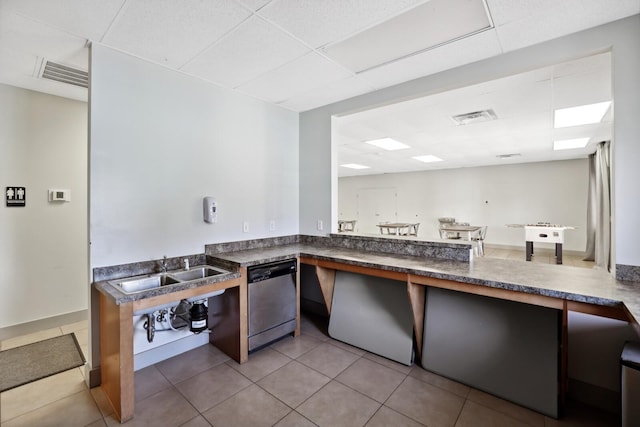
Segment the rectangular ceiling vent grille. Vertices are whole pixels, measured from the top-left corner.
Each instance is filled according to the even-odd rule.
[[[78,69],[45,60],[45,64],[42,70],[41,77],[47,79],[78,86],[88,88],[88,72]]]
[[[461,114],[450,117],[457,125],[466,125],[478,123],[495,120],[497,119],[495,112],[491,109],[484,110]]]

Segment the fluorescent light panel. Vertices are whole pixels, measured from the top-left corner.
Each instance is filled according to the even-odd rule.
[[[588,124],[599,123],[607,112],[612,101],[607,101],[598,103],[555,110],[554,115],[554,128],[560,128],[583,125]]]
[[[347,39],[324,48],[325,53],[332,59],[357,73],[372,69],[475,34],[493,27],[484,0],[431,0],[384,22],[369,28]]]
[[[557,151],[558,150],[575,149],[580,148],[584,148],[587,144],[590,138],[586,136],[585,138],[581,138],[562,140],[554,141],[553,149]]]
[[[424,155],[420,156],[416,156],[412,158],[415,159],[425,163],[429,163],[443,161],[442,159],[437,157],[438,156],[430,155]]]
[[[390,138],[382,138],[374,140],[364,141],[367,143],[389,151],[391,151],[410,148],[411,147],[394,139]]]
[[[367,169],[371,167],[352,163],[350,164],[343,164],[339,166],[352,169]]]

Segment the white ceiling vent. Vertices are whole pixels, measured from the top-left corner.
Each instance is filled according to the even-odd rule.
[[[495,120],[497,119],[495,112],[491,109],[486,109],[488,110],[483,110],[451,116],[451,119],[458,125],[466,125],[478,123]]]
[[[78,86],[88,88],[88,72],[82,70],[52,62],[44,59],[42,63],[40,76],[41,78],[48,79],[64,83]]]

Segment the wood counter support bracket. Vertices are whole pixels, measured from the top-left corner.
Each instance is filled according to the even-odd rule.
[[[323,296],[328,315],[331,316],[331,311],[332,301],[334,289],[336,270],[332,269],[325,268],[320,266],[316,266],[316,273],[320,286],[321,292]]]
[[[415,338],[417,359],[421,361],[422,355],[424,322],[425,310],[425,303],[426,287],[422,285],[413,283],[410,279],[407,282],[407,290],[410,303],[412,309],[414,330]]]
[[[568,388],[568,310],[569,312],[566,299],[563,303],[561,326],[560,358],[559,387],[559,405],[561,413],[566,406],[566,400]]]

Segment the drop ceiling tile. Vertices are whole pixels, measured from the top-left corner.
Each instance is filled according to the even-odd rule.
[[[505,52],[518,49],[546,41],[629,16],[640,13],[640,2],[636,0],[623,0],[612,2],[605,2],[598,0],[568,0],[560,2],[553,2],[548,6],[520,19],[510,21],[505,24],[496,24],[496,30],[502,46]]]
[[[237,27],[234,31],[186,65],[182,70],[189,73],[217,83],[231,87],[235,87],[291,61],[309,52],[309,49],[280,30],[257,17],[252,17]]]
[[[358,75],[376,87],[381,88],[404,82],[477,61],[498,55],[502,53],[494,28],[477,34],[425,52],[373,69]]]
[[[42,57],[62,63],[67,64],[70,58],[75,58],[83,52],[87,52],[85,46],[86,40],[42,23],[15,13],[2,13],[0,15],[0,45],[6,49],[20,52],[24,54]],[[83,68],[85,71],[88,67],[88,56]],[[5,61],[2,57],[0,61]]]
[[[247,7],[253,11],[257,11],[258,10],[267,4],[271,0],[238,0],[239,3],[243,4]]]
[[[293,96],[280,104],[282,106],[289,109],[300,112],[326,105],[353,97],[359,95],[373,91],[375,89],[367,83],[355,76],[330,82],[325,85],[315,88],[308,92]]]
[[[349,77],[350,73],[330,61],[315,53],[310,53],[277,69],[263,75],[252,81],[237,87],[240,91],[268,102],[279,103],[291,98],[296,95],[310,91],[315,88],[323,86],[330,82],[339,80]]]
[[[171,0],[138,0],[127,2],[124,9],[103,39],[104,44],[177,69],[251,15],[250,11],[231,0],[208,1],[190,0],[182,0],[178,2]]]
[[[37,21],[44,22],[53,27],[90,40],[99,41],[126,0],[59,0],[53,1],[31,0],[1,0],[2,8],[12,10]]]
[[[274,0],[258,12],[258,13],[273,22],[311,46],[317,48],[334,41],[340,40],[365,28],[389,18],[411,7],[424,2],[424,0],[353,0],[349,1],[339,0]]]

